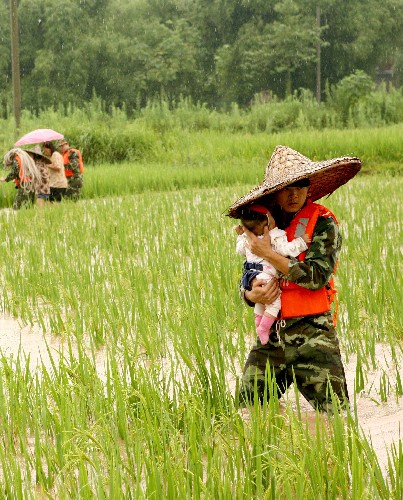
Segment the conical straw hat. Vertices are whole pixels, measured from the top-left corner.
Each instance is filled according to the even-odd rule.
[[[29,153],[32,153],[37,156],[43,161],[47,164],[48,164],[52,163],[51,159],[44,154],[39,146],[37,145],[30,149],[25,149],[23,150]]]
[[[238,218],[240,208],[258,200],[263,204],[271,199],[267,196],[301,179],[309,178],[310,182],[309,192],[311,201],[315,201],[334,192],[337,188],[346,183],[361,170],[361,160],[356,157],[343,157],[317,162],[313,161],[287,146],[277,145],[267,166],[264,179],[261,185],[255,187],[250,192],[239,199],[228,209],[228,216]]]

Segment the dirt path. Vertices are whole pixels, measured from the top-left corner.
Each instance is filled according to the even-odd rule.
[[[364,432],[371,441],[376,452],[380,463],[385,471],[387,464],[387,455],[393,442],[398,444],[399,440],[403,440],[403,397],[396,401],[394,394],[390,396],[387,403],[382,403],[378,392],[382,373],[387,370],[393,388],[395,378],[390,375],[391,371],[389,366],[391,357],[387,346],[378,344],[376,348],[377,369],[367,373],[367,380],[364,390],[357,397],[357,406],[360,424]],[[50,356],[47,347],[49,347],[53,359],[57,359],[63,349],[60,339],[53,337],[45,339],[39,328],[21,327],[14,319],[0,317],[0,351],[4,356],[16,358],[21,350],[22,360],[30,355],[30,364],[33,368],[42,364],[47,368],[51,367]],[[355,360],[352,356],[345,366],[350,395],[354,394]],[[96,361],[96,367],[100,377],[105,378],[105,352],[100,349]],[[401,363],[399,363],[399,372],[403,381],[403,354],[401,354]],[[311,412],[310,406],[301,400],[301,406]]]

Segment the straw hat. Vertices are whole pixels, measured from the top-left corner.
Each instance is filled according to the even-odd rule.
[[[23,149],[28,153],[32,153],[37,156],[39,156],[41,160],[48,164],[52,163],[51,159],[45,155],[44,155],[39,146],[34,146],[33,148],[29,149]]]
[[[228,209],[228,216],[239,219],[239,209],[259,199],[259,204],[264,204],[274,200],[271,194],[301,179],[309,179],[310,183],[309,191],[311,200],[315,201],[334,192],[337,188],[346,183],[361,170],[361,160],[356,157],[343,157],[317,162],[313,161],[287,146],[277,145],[267,166],[264,179],[261,185],[255,187],[250,192],[239,199]]]

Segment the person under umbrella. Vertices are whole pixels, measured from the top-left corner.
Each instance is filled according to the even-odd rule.
[[[277,254],[272,248],[266,227],[262,240],[245,228],[251,252],[268,261],[283,276],[280,281],[282,310],[280,315],[271,330],[268,342],[264,346],[258,339],[248,355],[243,372],[239,397],[241,405],[261,403],[269,399],[271,390],[268,381],[272,380],[274,392],[280,397],[295,380],[299,391],[315,409],[321,412],[333,413],[332,393],[339,400],[341,407],[348,407],[348,390],[331,308],[335,291],[332,280],[338,260],[342,242],[337,220],[332,212],[315,201],[331,193],[354,176],[361,169],[361,161],[354,157],[345,157],[319,162],[315,162],[286,146],[277,146],[266,168],[265,178],[262,183],[237,201],[228,210],[228,216],[239,219],[243,209],[254,202],[267,207],[272,213],[279,227],[286,231],[289,240],[307,233],[311,240],[306,251],[298,256],[289,258]],[[240,288],[246,302],[252,306],[256,303],[270,304],[277,298],[280,292],[274,279],[267,284],[255,278],[260,271],[245,270]]]
[[[50,196],[48,201],[55,202],[53,201],[60,202],[64,196],[65,196],[68,184],[65,174],[65,170],[62,155],[57,150],[53,142],[50,141],[43,144],[43,150],[46,155],[51,158],[51,162],[48,166],[49,172]]]

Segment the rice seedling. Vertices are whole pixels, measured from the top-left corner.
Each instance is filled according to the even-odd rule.
[[[381,370],[372,384],[370,397],[382,401],[400,400],[402,394],[401,371],[398,363],[402,344],[399,306],[401,302],[400,265],[396,237],[401,217],[399,199],[400,177],[359,176],[326,201],[338,216],[345,243],[337,277],[340,300],[339,330],[344,356],[358,356],[352,410],[345,418],[336,413],[326,432],[318,418],[314,437],[298,417],[302,411],[286,404],[283,414],[273,393],[269,405],[250,409],[250,420],[243,419],[237,408],[237,380],[254,335],[252,312],[241,303],[237,290],[242,264],[234,250],[233,222],[222,215],[228,205],[251,187],[249,183],[214,187],[196,187],[196,175],[177,169],[184,182],[177,191],[164,182],[162,171],[148,173],[158,192],[148,185],[135,194],[98,198],[16,213],[0,212],[2,309],[25,324],[40,325],[46,338],[59,338],[59,351],[47,346],[50,363],[34,366],[22,351],[16,359],[2,352],[0,366],[0,415],[2,430],[0,488],[10,498],[34,498],[38,493],[55,498],[212,498],[252,497],[267,498],[398,498],[402,490],[401,442],[390,452],[387,470],[383,469],[371,444],[360,430],[356,396],[366,387],[379,362],[378,343],[393,345],[387,369]],[[121,180],[109,179],[111,195],[118,191]]]

